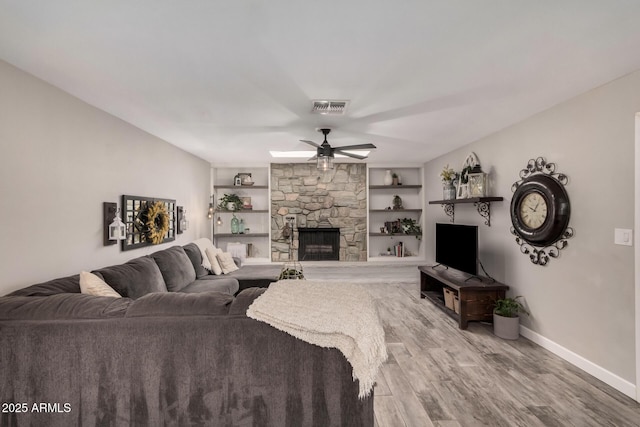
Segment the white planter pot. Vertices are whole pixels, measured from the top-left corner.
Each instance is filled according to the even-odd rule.
[[[500,316],[494,313],[493,316],[494,334],[499,337],[504,339],[513,340],[517,340],[519,337],[519,317],[506,317]]]
[[[236,204],[232,202],[228,202],[230,203],[227,203],[227,209],[230,211],[235,211],[236,209]]]

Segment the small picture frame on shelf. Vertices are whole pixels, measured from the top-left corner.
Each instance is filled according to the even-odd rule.
[[[245,210],[250,210],[253,208],[252,204],[251,197],[241,197],[242,203],[243,203],[242,208]]]
[[[242,181],[240,176],[239,174],[234,177],[234,186],[240,186],[242,185]]]

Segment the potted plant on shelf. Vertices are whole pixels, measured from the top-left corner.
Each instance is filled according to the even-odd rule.
[[[453,183],[457,176],[456,172],[447,164],[443,169],[440,174],[442,180],[443,188],[443,200],[450,200],[455,199],[456,194],[456,190]]]
[[[518,300],[522,296],[517,296],[513,298],[508,297],[496,300],[493,313],[494,334],[499,337],[504,339],[515,340],[519,338],[519,327],[520,323],[519,318],[519,313],[529,314],[525,308]]]
[[[400,221],[403,232],[406,234],[415,235],[416,239],[420,240],[422,236],[422,232],[421,227],[414,219],[408,218],[404,218],[400,220]]]
[[[220,200],[218,207],[223,210],[232,211],[237,211],[242,209],[243,203],[239,196],[235,194],[225,194]]]

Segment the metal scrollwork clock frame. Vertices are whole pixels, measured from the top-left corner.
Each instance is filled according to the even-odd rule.
[[[529,256],[530,261],[534,264],[544,266],[553,258],[558,258],[560,251],[568,246],[567,240],[574,235],[574,229],[568,226],[570,215],[570,205],[568,196],[564,187],[568,182],[567,175],[557,172],[555,163],[547,163],[544,158],[539,157],[535,159],[530,159],[525,169],[521,170],[519,174],[520,179],[513,184],[511,189],[514,194],[511,203],[510,209],[512,224],[510,231],[514,235],[522,253]],[[544,205],[545,218],[541,225],[533,227],[527,220],[525,200],[533,195]],[[537,203],[534,208],[530,208],[534,213],[537,208]]]

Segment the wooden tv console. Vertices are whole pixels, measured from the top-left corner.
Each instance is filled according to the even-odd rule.
[[[443,266],[419,266],[420,276],[420,289],[421,297],[428,300],[458,322],[460,329],[466,329],[469,321],[480,321],[493,322],[493,310],[495,299],[504,298],[508,286],[485,277],[472,276],[457,270]],[[459,300],[459,313],[445,306],[444,295],[445,288],[455,294]]]

